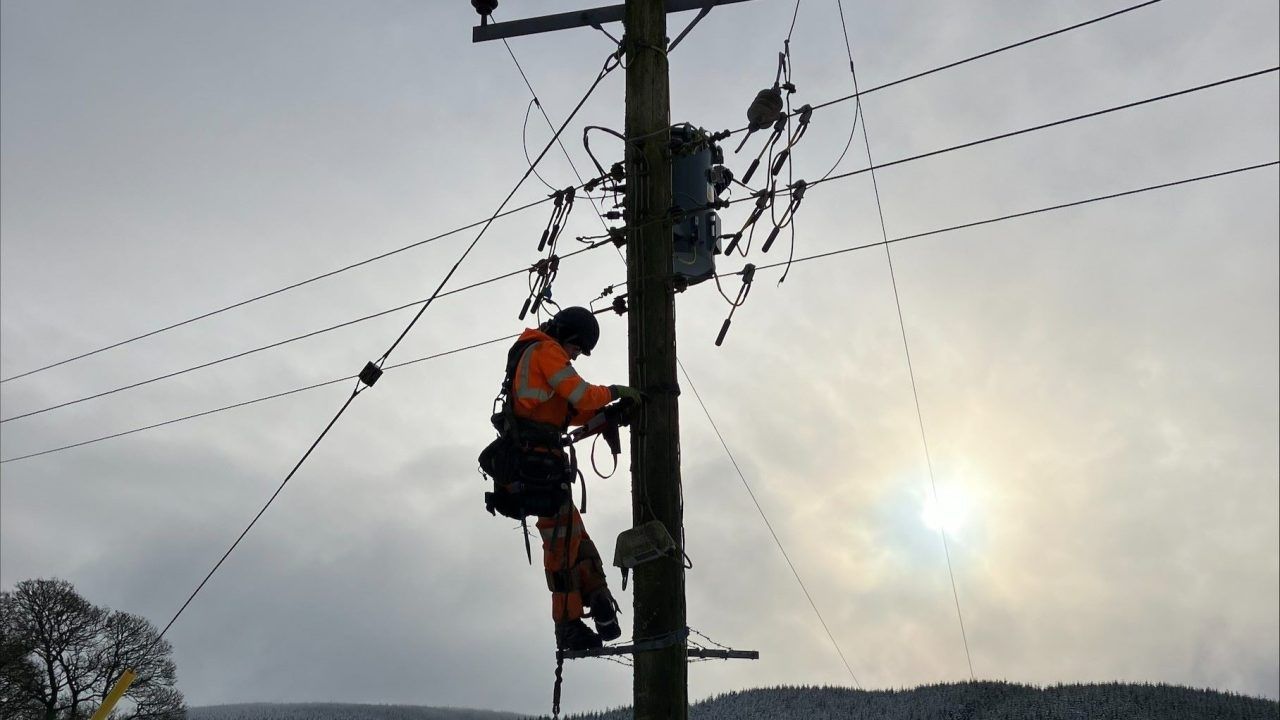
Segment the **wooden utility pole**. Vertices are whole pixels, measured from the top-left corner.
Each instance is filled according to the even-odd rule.
[[[628,311],[629,382],[648,396],[631,431],[633,525],[637,526],[655,519],[662,522],[679,548],[683,545],[673,282],[672,192],[666,8],[663,0],[627,0],[625,13],[626,77],[625,137],[636,139],[626,143],[626,210],[629,307]],[[635,570],[634,611],[634,639],[671,638],[672,642],[634,656],[634,717],[638,720],[684,720],[687,716],[687,656],[682,634],[686,627],[685,582],[682,555],[640,565]]]
[[[625,24],[626,89],[625,146],[625,223],[627,228],[629,384],[648,396],[631,425],[633,527],[659,521],[675,542],[676,553],[635,566],[633,644],[561,653],[561,658],[632,654],[634,658],[634,717],[638,720],[686,720],[688,711],[687,657],[758,658],[758,652],[687,647],[687,634],[679,441],[677,365],[674,304],[672,164],[667,25],[667,13],[700,10],[698,15],[673,42],[673,48],[714,6],[739,3],[745,0],[626,0],[625,4],[498,23],[483,23],[473,28],[473,42],[479,42],[621,21]]]

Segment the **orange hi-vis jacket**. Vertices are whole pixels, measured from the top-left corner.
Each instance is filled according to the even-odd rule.
[[[521,334],[519,341],[538,340],[525,350],[517,364],[512,383],[512,396],[515,416],[562,429],[567,425],[579,425],[586,422],[613,399],[611,390],[605,386],[593,385],[584,380],[571,365],[567,352],[555,339],[540,330],[529,328]],[[576,412],[570,417],[571,408]]]

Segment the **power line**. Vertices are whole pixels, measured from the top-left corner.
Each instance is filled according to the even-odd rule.
[[[46,450],[1,460],[0,464],[18,461],[63,451],[125,436],[213,414],[291,395],[356,379],[356,374],[305,386],[211,409],[176,418]],[[392,370],[513,339],[519,336],[513,334],[429,355],[412,360],[386,366],[384,370]]]
[[[1147,0],[1147,1],[1082,22],[1042,34],[988,51],[926,70],[861,91],[812,106],[811,110],[815,111],[930,75],[1049,38],[1076,30],[1161,2],[1163,0]],[[747,126],[732,131],[728,134],[733,135],[749,130]]]
[[[549,129],[554,130],[554,126],[546,110],[542,104],[525,71],[507,40],[503,37],[502,42],[518,71],[523,81],[530,93],[534,104],[538,109]],[[561,139],[556,140],[563,154],[580,186],[585,183],[570,154]],[[608,228],[600,212],[596,199],[589,196],[597,211],[597,216],[607,232]]]
[[[0,424],[25,418],[169,379],[247,356],[381,317],[422,304],[428,300],[423,298],[349,320],[235,353],[213,360],[78,398],[2,419]],[[439,298],[461,293],[529,272],[531,267],[526,266],[439,294]],[[600,241],[559,257],[561,261],[608,243]]]
[[[1182,185],[1280,165],[1280,161],[1273,161],[1140,188],[1025,211],[936,229],[890,239],[890,244],[1029,216]],[[11,462],[70,449],[232,409],[325,386],[352,379],[357,376],[349,376],[309,386],[302,387],[138,428],[23,456],[0,460],[0,463]],[[834,250],[796,259],[792,263],[824,259],[838,255],[872,248],[882,245],[882,241]],[[398,364],[388,365],[383,369],[388,370],[510,339],[514,336],[499,338]],[[758,270],[770,269],[786,265],[786,261],[759,266]],[[722,273],[720,277],[737,276],[740,272]],[[625,280],[614,285],[625,285]]]
[[[951,152],[1047,129],[1074,122],[1194,93],[1279,71],[1280,65],[1160,95],[1037,125],[951,146],[848,172],[836,175],[806,184],[811,188],[827,182],[845,179],[869,172]],[[224,358],[220,360],[119,388],[4,419],[0,423],[19,419],[170,377],[248,354],[267,347],[273,347],[317,334],[316,332]],[[408,307],[405,305],[319,331],[323,332]],[[517,270],[450,293],[456,292],[517,274],[527,270]],[[730,204],[755,200],[753,195],[729,201]],[[566,255],[563,259],[599,245],[593,245]],[[791,186],[777,190],[777,194],[790,191]]]
[[[208,318],[303,286],[386,258],[484,224],[488,219],[482,219],[448,231],[300,281],[259,295],[242,300],[208,312],[82,353],[53,363],[2,379],[1,384],[66,364]],[[503,218],[551,201],[551,196],[501,213],[496,218]]]
[[[922,443],[935,504],[939,504],[939,496],[922,412],[914,369],[891,252],[882,203],[875,172],[871,170],[870,174],[886,256],[900,329]],[[955,575],[945,528],[940,522],[938,529],[944,551],[944,555],[971,681],[976,680],[971,653],[955,580]],[[856,101],[855,121],[858,116],[862,117],[862,132],[869,167],[875,168],[869,141],[868,125],[858,92],[856,69],[849,40],[841,2],[837,0],[847,49],[849,66],[854,86]]]
[[[1054,205],[946,227],[871,243],[848,247],[791,260],[791,264],[823,259],[847,253],[905,241],[1029,216],[1143,193],[1265,168],[1280,165],[1278,160],[1183,179]],[[788,260],[757,266],[756,271],[775,268],[786,265]],[[720,274],[719,277],[727,277],[741,274],[741,271]]]
[[[1186,95],[1280,71],[1280,65],[1209,83],[1062,119],[951,146],[831,176],[825,179],[806,183],[806,190],[824,183],[845,179],[876,170],[915,161],[1055,127],[1172,98]],[[755,195],[728,201],[732,204],[757,200]],[[777,190],[776,195],[791,192],[791,185]]]
[[[682,362],[676,359],[680,370],[721,443],[758,512],[778,548],[832,644],[857,688],[861,689],[860,683],[797,570],[757,498],[718,427],[692,381]]]
[[[208,312],[36,368],[7,378],[0,379],[0,383],[8,382],[72,362],[134,342],[247,305],[350,270],[481,225],[485,220],[479,220],[474,222],[417,242],[303,280]],[[857,96],[865,95],[1009,50],[1081,28],[1157,3],[1162,0],[1149,0],[1139,4],[1095,18],[927,70],[862,91]],[[497,217],[505,217],[547,202],[551,199],[546,198],[502,213]],[[856,96],[849,95],[814,106],[815,110],[850,100]],[[747,129],[742,128],[731,133],[735,134]]]

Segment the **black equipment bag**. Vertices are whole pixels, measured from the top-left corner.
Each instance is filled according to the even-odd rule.
[[[529,516],[543,517],[556,515],[560,508],[571,499],[570,486],[577,474],[559,449],[529,447],[516,444],[507,433],[493,440],[478,457],[480,468],[493,480],[493,491],[484,493],[486,510],[492,514],[497,513],[510,518],[522,520]]]

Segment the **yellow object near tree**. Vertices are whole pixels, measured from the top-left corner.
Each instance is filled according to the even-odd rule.
[[[94,714],[90,720],[106,720],[118,702],[136,679],[136,675],[132,670],[126,669],[104,700],[102,704]]]

